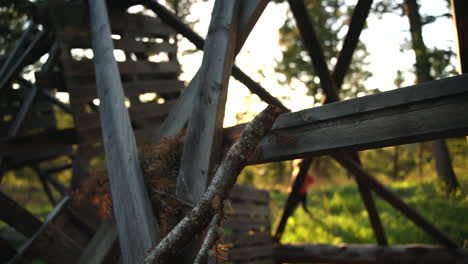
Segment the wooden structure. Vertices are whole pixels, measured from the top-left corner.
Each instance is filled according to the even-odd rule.
[[[263,0],[241,1],[216,0],[208,35],[205,41],[185,25],[170,11],[154,0],[118,1],[118,8],[107,10],[104,0],[90,0],[88,4],[48,0],[48,8],[53,8],[55,12],[43,12],[43,30],[33,26],[26,32],[15,49],[3,63],[0,73],[0,92],[11,91],[11,81],[18,79],[19,69],[28,63],[26,56],[37,58],[49,49],[49,60],[37,75],[37,86],[21,79],[19,92],[28,87],[30,91],[19,104],[5,105],[4,117],[19,107],[18,114],[8,121],[9,133],[0,141],[3,170],[36,163],[61,155],[73,155],[74,185],[78,184],[85,175],[86,160],[104,150],[110,176],[115,222],[98,223],[91,212],[79,212],[65,195],[43,224],[2,193],[0,199],[1,212],[14,211],[15,215],[1,214],[1,219],[28,237],[28,241],[19,252],[11,248],[13,263],[20,263],[38,252],[51,263],[63,263],[78,259],[77,263],[114,263],[118,254],[122,263],[140,263],[151,246],[160,240],[156,222],[143,182],[136,149],[136,143],[156,143],[161,136],[174,136],[187,124],[187,131],[177,186],[177,197],[194,204],[198,202],[208,183],[209,175],[226,145],[230,145],[242,126],[222,130],[229,75],[234,76],[265,101],[287,111],[284,106],[233,64],[234,59],[269,1]],[[270,132],[261,142],[251,160],[252,164],[300,158],[305,158],[286,206],[286,211],[296,199],[305,174],[313,156],[331,155],[355,177],[378,243],[383,246],[388,243],[371,193],[379,195],[448,249],[423,247],[425,253],[443,252],[454,262],[468,258],[465,250],[406,204],[364,170],[355,151],[468,134],[468,76],[462,75],[370,96],[339,102],[338,93],[373,0],[359,0],[335,69],[329,70],[302,0],[288,0],[306,48],[316,69],[326,97],[324,106],[281,115]],[[358,245],[342,258],[332,258],[338,249],[307,245],[291,254],[285,253],[286,245],[273,247],[269,232],[268,196],[263,192],[238,187],[231,195],[233,209],[224,228],[235,230],[224,241],[233,246],[228,255],[237,263],[252,263],[333,261],[337,263],[376,263],[377,258],[363,260],[362,255],[352,253],[362,250]],[[19,127],[27,122],[26,115],[39,90],[44,98],[73,114],[75,128],[62,130],[39,130],[32,134],[18,135]],[[176,78],[179,71],[173,38],[177,31],[205,52],[200,70],[180,96],[182,85]],[[467,9],[454,0],[462,65],[464,60]],[[140,2],[157,14],[158,18],[127,14],[122,10],[131,5]],[[50,95],[50,88],[70,92],[70,106],[64,105]],[[284,214],[272,241],[279,243],[288,215]],[[193,262],[195,242],[184,249],[189,263]],[[155,101],[143,102],[139,96],[146,93],[156,93]],[[37,169],[46,189],[51,180],[47,173]],[[162,53],[165,61],[151,62],[149,54]],[[79,59],[73,56],[75,49],[88,50],[86,56]],[[127,59],[117,63],[113,55],[118,49]],[[21,155],[39,147],[47,150],[27,157]],[[396,252],[405,256],[405,250],[386,248],[388,252]],[[66,193],[67,189],[56,182],[55,187]],[[72,144],[79,144],[77,151],[72,152]],[[92,103],[99,98],[99,107]],[[374,252],[382,253],[379,246]],[[90,49],[94,51],[91,61]]]

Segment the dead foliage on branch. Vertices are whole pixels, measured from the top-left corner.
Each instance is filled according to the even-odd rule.
[[[142,147],[140,160],[144,176],[145,183],[153,206],[158,215],[161,236],[165,236],[177,222],[178,215],[183,207],[183,204],[175,198],[176,178],[180,167],[180,160],[182,148],[182,138],[185,131],[181,131],[175,138],[161,138],[159,145],[146,145]],[[90,203],[97,207],[99,214],[102,219],[108,219],[112,214],[112,204],[108,174],[106,170],[101,170],[91,173],[80,189],[74,192],[72,196],[77,203]]]
[[[274,106],[268,106],[265,110],[258,115],[253,121],[248,124],[238,139],[230,149],[217,169],[212,180],[202,198],[196,205],[149,253],[143,262],[145,264],[156,264],[169,263],[172,256],[191,241],[196,234],[202,232],[212,220],[215,215],[223,216],[223,202],[228,196],[230,191],[234,185],[240,172],[254,152],[258,143],[269,130],[274,122],[281,112],[281,109]],[[208,240],[207,243],[212,243]],[[202,258],[206,259],[203,255]]]

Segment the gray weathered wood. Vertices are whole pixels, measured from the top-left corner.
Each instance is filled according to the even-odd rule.
[[[343,42],[343,47],[339,54],[335,67],[332,73],[332,76],[335,81],[336,85],[339,90],[341,87],[352,60],[353,55],[359,41],[360,35],[366,23],[367,18],[371,8],[373,0],[359,0],[357,3],[353,13],[349,27],[349,29]]]
[[[176,75],[180,73],[180,65],[176,61],[162,62],[154,63],[156,62],[143,61],[139,61],[135,62],[131,61],[127,61],[123,62],[118,62],[118,68],[122,74],[147,74],[151,73],[165,75]],[[65,74],[68,76],[81,76],[92,75],[94,71],[93,65],[91,61],[83,61],[63,60],[67,65],[68,68]]]
[[[284,114],[280,116],[273,129],[262,141],[257,148],[257,156],[252,158],[252,163],[263,163],[275,160],[283,160],[330,153],[338,149],[361,150],[400,144],[419,142],[432,139],[467,135],[468,131],[468,75],[463,75],[417,85],[392,91],[331,104],[294,113]]]
[[[274,248],[275,260],[279,263],[287,262],[288,263],[325,263],[348,264],[384,264],[397,263],[402,264],[433,263],[446,264],[465,263],[468,261],[468,250],[464,249],[453,250],[431,245],[424,245],[416,244],[388,246],[366,245],[359,245],[355,244],[345,245],[305,244],[288,245],[278,245]]]
[[[179,99],[175,106],[168,116],[158,132],[155,133],[155,141],[161,136],[169,137],[177,134],[185,125],[193,108],[196,91],[193,87],[199,87],[200,78],[200,74],[198,71]],[[242,1],[240,7],[238,36],[237,38],[236,51],[238,52],[251,31],[253,26],[258,19],[265,7],[268,1],[264,0],[255,0],[253,1]],[[184,24],[177,16],[157,2],[150,0],[142,1],[167,23],[173,27],[192,42],[197,48],[202,49],[205,41],[197,34]],[[255,82],[250,79],[252,83],[256,84]],[[235,71],[236,67],[232,69]]]
[[[114,220],[110,219],[111,220],[104,221],[100,226],[98,230],[84,250],[79,259],[77,264],[101,264],[117,238],[117,234],[116,227]]]
[[[55,224],[56,220],[69,203],[70,199],[68,196],[61,200],[48,216],[40,227],[18,251],[18,253],[9,263],[11,264],[20,263],[24,257],[31,256],[40,256],[49,263],[56,264],[67,263],[71,259],[78,259],[81,248],[74,240],[57,228]]]
[[[196,234],[205,228],[214,215],[222,211],[224,200],[228,198],[229,194],[235,183],[240,172],[247,162],[248,157],[252,155],[256,145],[269,129],[281,111],[280,109],[274,106],[269,106],[257,116],[254,120],[248,124],[237,141],[230,149],[217,169],[206,191],[201,198],[185,217],[152,249],[146,257],[143,263],[147,264],[152,263],[165,263],[168,257],[177,252],[193,239]]]
[[[120,76],[113,53],[114,48],[112,43],[111,34],[105,1],[101,0],[90,0],[89,4],[96,76],[98,94],[100,101],[100,113],[107,168],[110,176],[110,184],[112,196],[114,213],[116,221],[122,256],[123,263],[139,263],[143,258],[146,252],[157,240],[158,228],[147,193],[138,159],[134,135],[130,122],[129,115],[124,103],[124,95]]]
[[[11,79],[12,72],[14,72],[13,66],[15,62],[23,56],[20,54],[23,50],[27,48],[27,46],[29,39],[34,33],[34,31],[37,27],[36,23],[31,23],[28,27],[22,34],[20,38],[12,51],[8,55],[6,59],[3,63],[0,69],[0,74],[1,78],[0,83],[0,90],[2,93],[6,86],[6,85]]]
[[[199,71],[201,75],[197,87],[192,87],[196,91],[194,104],[192,108],[185,140],[181,164],[177,181],[177,193],[178,197],[194,203],[198,201],[205,190],[210,172],[219,155],[221,144],[221,133],[230,74],[234,57],[238,18],[238,1],[229,1],[217,0],[214,6],[208,34],[204,46],[204,57]]]

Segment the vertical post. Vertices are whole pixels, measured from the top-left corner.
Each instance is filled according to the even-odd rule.
[[[120,75],[113,53],[114,47],[111,37],[111,33],[105,0],[89,0],[92,41],[94,56],[97,93],[100,100],[100,116],[105,154],[111,190],[114,214],[116,221],[122,256],[123,263],[141,263],[147,251],[157,241],[158,227],[150,203],[144,183],[141,169],[139,163],[134,134],[130,122],[129,115],[124,103],[124,95]]]
[[[177,183],[177,196],[184,199],[195,203],[199,200],[206,188],[210,172],[216,159],[219,158],[222,136],[221,138],[222,125],[227,94],[227,88],[234,58],[238,18],[238,1],[216,0],[214,6],[208,34],[204,46],[204,57],[199,71],[200,77],[196,87],[191,88],[196,91],[195,98],[189,121]]]

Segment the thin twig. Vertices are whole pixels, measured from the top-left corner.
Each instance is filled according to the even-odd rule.
[[[239,138],[229,150],[216,172],[212,181],[196,206],[173,228],[169,234],[165,237],[153,248],[150,251],[143,262],[145,264],[165,263],[171,255],[175,253],[189,242],[193,237],[207,226],[217,211],[221,209],[224,200],[228,197],[229,193],[236,181],[238,175],[247,162],[249,158],[254,152],[255,148],[264,135],[268,132],[274,122],[281,112],[280,108],[270,105],[263,111],[251,122],[246,127]]]
[[[221,218],[222,220],[221,214],[219,211],[213,218],[210,223],[208,229],[208,230],[201,247],[196,258],[194,262],[194,264],[205,264],[208,262],[209,256],[209,250],[212,249],[215,243],[219,236],[218,235],[218,228],[221,223]]]

